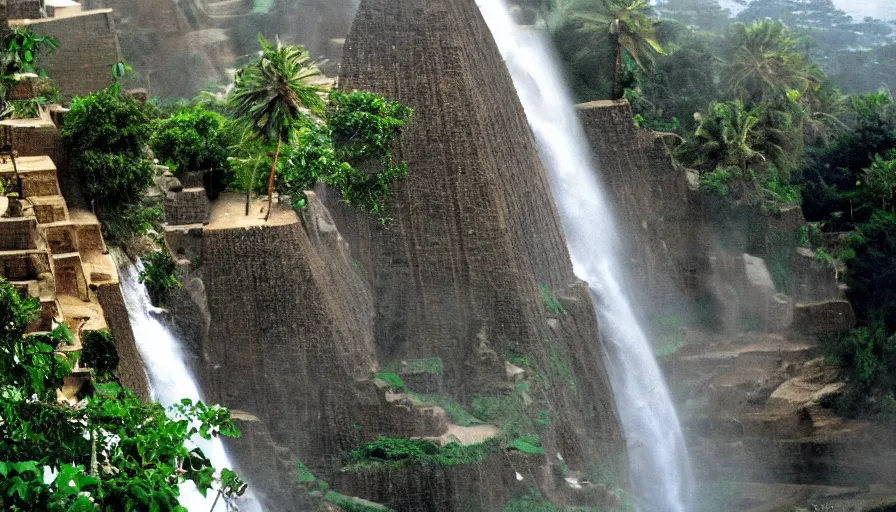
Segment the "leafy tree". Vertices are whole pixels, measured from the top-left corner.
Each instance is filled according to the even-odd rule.
[[[237,73],[236,84],[230,99],[235,116],[245,120],[259,136],[268,142],[277,141],[268,182],[268,196],[269,206],[265,219],[269,217],[273,205],[272,201],[277,160],[283,143],[298,126],[313,122],[308,114],[320,115],[325,105],[319,94],[321,87],[308,83],[309,79],[320,73],[310,60],[308,52],[302,46],[284,46],[278,41],[273,45],[262,36],[258,36],[262,51],[258,61],[242,69]]]
[[[335,188],[344,202],[368,213],[382,222],[386,221],[385,212],[386,204],[392,193],[391,183],[408,175],[406,163],[395,163],[391,148],[412,116],[411,110],[396,102],[391,102],[373,93],[356,91],[350,93],[334,90],[329,93],[324,123],[305,127],[297,132],[289,149],[282,181],[283,190],[292,197],[296,208],[304,205],[304,190],[312,189],[315,183],[322,182]]]
[[[97,151],[86,151],[73,160],[73,165],[78,173],[83,191],[87,198],[99,205],[112,208],[134,204],[140,199],[147,187],[152,186],[155,169],[151,161],[144,158],[135,158],[126,154]]]
[[[149,110],[135,99],[119,92],[117,86],[95,92],[87,96],[74,98],[62,129],[63,139],[72,156],[72,167],[77,173],[84,192],[88,199],[105,209],[113,209],[135,203],[152,181],[154,170],[151,162],[142,155],[150,136],[152,124]]]
[[[61,132],[66,146],[76,158],[86,151],[99,151],[125,154],[133,156],[141,155],[145,146],[149,141],[152,130],[152,120],[149,110],[134,98],[120,93],[108,87],[85,96],[73,98]]]
[[[655,61],[655,56],[666,53],[655,39],[655,22],[649,15],[649,5],[647,0],[570,0],[565,8],[569,17],[582,22],[586,31],[595,31],[601,37],[609,37],[615,48],[615,64],[613,92],[615,98],[622,97],[623,54],[627,55],[642,69]]]
[[[219,477],[200,448],[190,448],[185,444],[194,434],[206,438],[238,435],[226,409],[186,400],[166,411],[157,403],[143,403],[130,391],[98,374],[72,401],[57,399],[57,392],[74,364],[75,360],[54,350],[58,344],[72,343],[71,335],[63,326],[49,334],[25,335],[25,328],[40,310],[36,299],[23,299],[11,284],[0,279],[0,440],[0,500],[3,510],[15,511],[82,512],[130,510],[158,510],[187,511],[178,502],[179,484],[189,480],[204,494],[211,490],[230,496],[240,495],[246,489],[231,470],[223,469]]]
[[[677,22],[665,21],[657,25],[657,39],[668,54],[658,59],[649,72],[638,73],[634,87],[626,90],[625,97],[631,102],[633,111],[645,118],[647,127],[661,131],[676,131],[680,134],[692,133],[696,128],[695,115],[716,99],[722,97],[717,77],[719,66],[724,61],[716,55],[720,42],[720,36],[704,32],[696,32]]]
[[[207,178],[207,189],[214,193],[218,188],[212,177],[217,177],[217,182],[223,182],[225,173],[229,173],[229,163],[228,159],[230,147],[236,143],[236,130],[232,127],[231,122],[221,115],[207,110],[201,105],[180,108],[170,116],[157,122],[150,141],[153,152],[159,161],[169,166],[179,175],[189,172],[203,172]]]
[[[114,379],[114,375],[119,363],[119,357],[116,348],[114,339],[109,331],[86,331],[81,334],[82,351],[80,362],[87,367],[91,368],[99,379],[106,380]]]

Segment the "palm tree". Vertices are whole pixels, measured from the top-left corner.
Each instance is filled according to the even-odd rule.
[[[321,87],[308,83],[309,79],[320,74],[303,46],[282,45],[279,40],[272,44],[259,34],[261,53],[258,61],[238,71],[235,86],[229,101],[235,117],[244,119],[259,136],[269,144],[276,140],[277,144],[268,181],[268,209],[265,220],[269,218],[272,208],[273,187],[278,157],[284,140],[289,138],[297,126],[314,121],[314,117],[321,115],[325,105],[320,95]]]
[[[765,161],[765,156],[757,149],[758,141],[757,126],[761,113],[756,110],[746,110],[740,100],[715,104],[710,106],[710,113],[699,118],[699,125],[693,136],[677,149],[677,155],[684,164],[705,172],[712,171],[720,167],[739,167],[745,174],[753,161]]]
[[[725,71],[723,79],[731,93],[748,103],[757,103],[786,97],[791,90],[803,92],[818,86],[818,79],[814,76],[811,64],[796,48],[796,43],[785,26],[777,21],[763,20],[750,25],[738,24],[733,26],[727,38],[729,47],[730,62]]]
[[[583,23],[584,29],[595,29],[612,38],[615,49],[615,64],[613,88],[614,98],[622,98],[621,81],[624,51],[642,70],[654,63],[656,55],[665,55],[664,51],[656,40],[655,22],[649,15],[650,9],[648,0],[573,0],[562,7],[563,11],[568,13],[569,18]]]

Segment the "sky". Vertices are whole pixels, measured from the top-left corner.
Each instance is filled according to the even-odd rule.
[[[896,20],[896,0],[832,0],[837,7],[853,17],[857,22],[868,16],[886,20]],[[736,12],[740,6],[739,6],[731,0],[721,0],[720,3]]]

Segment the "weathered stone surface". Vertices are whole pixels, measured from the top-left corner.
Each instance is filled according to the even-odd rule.
[[[409,179],[397,185],[390,216],[395,220],[384,229],[363,215],[329,201],[340,232],[346,237],[376,296],[376,347],[382,361],[439,357],[444,362],[446,390],[464,401],[476,393],[495,393],[495,383],[505,384],[504,355],[521,352],[542,367],[549,367],[549,343],[556,351],[554,356],[569,358],[577,389],[559,382],[549,388],[554,420],[545,441],[548,452],[562,452],[571,466],[583,468],[589,460],[617,461],[622,443],[614,403],[602,357],[590,295],[573,274],[555,205],[533,138],[505,65],[473,0],[363,0],[344,48],[340,88],[373,91],[414,108],[414,119],[399,143],[398,156],[409,163]],[[555,330],[546,335],[548,317],[538,285],[570,298]],[[627,470],[611,464],[620,476]]]
[[[831,300],[827,301],[808,303],[797,303],[794,312],[794,328],[802,332],[817,334],[837,332],[854,327],[856,323],[856,317],[850,301],[844,300]]]
[[[66,99],[76,95],[85,95],[109,85],[114,81],[110,71],[112,65],[122,60],[117,34],[111,10],[99,10],[78,16],[56,19],[49,18],[28,20],[27,24],[38,34],[52,36],[63,42],[56,51],[41,56],[38,63],[54,79]]]
[[[105,318],[110,330],[114,337],[120,361],[117,373],[123,384],[133,390],[140,397],[145,400],[150,399],[149,383],[144,368],[144,363],[137,349],[129,317],[119,285],[115,283],[99,285],[96,290],[96,296],[103,310]]]
[[[828,262],[820,261],[813,250],[799,246],[793,253],[790,260],[793,282],[793,292],[796,299],[803,302],[821,301],[839,298],[840,292],[838,286],[837,271],[834,265]]]
[[[163,201],[163,205],[166,223],[172,225],[181,225],[204,224],[209,222],[209,201],[204,188],[191,188],[184,189],[180,192],[168,192]]]
[[[576,106],[593,153],[599,178],[607,190],[606,198],[613,203],[627,258],[627,274],[634,284],[632,290],[637,302],[648,308],[647,316],[668,314],[669,307],[683,309],[711,286],[705,280],[709,273],[708,249],[712,241],[706,221],[701,215],[695,192],[699,184],[699,177],[673,164],[668,154],[664,135],[644,130],[638,131],[633,124],[631,108],[626,101],[595,101]]]

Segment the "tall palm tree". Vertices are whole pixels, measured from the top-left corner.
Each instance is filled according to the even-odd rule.
[[[314,117],[322,114],[325,104],[319,94],[322,88],[307,81],[320,73],[303,46],[282,45],[279,40],[272,44],[259,34],[261,52],[258,61],[242,69],[237,73],[236,84],[229,100],[234,115],[247,121],[253,130],[269,144],[276,140],[277,144],[268,181],[268,209],[264,220],[269,218],[273,206],[272,199],[277,162],[283,143],[300,124],[314,122]]]
[[[664,51],[656,39],[655,21],[650,17],[650,8],[648,0],[573,0],[562,6],[570,19],[583,23],[585,29],[595,29],[612,38],[615,48],[615,63],[613,93],[616,98],[622,97],[621,80],[623,61],[623,51],[642,69],[654,63],[656,55],[665,55]]]
[[[811,63],[797,49],[795,40],[791,36],[786,26],[777,21],[763,20],[749,25],[737,24],[732,27],[727,38],[729,47],[730,63],[725,70],[723,78],[730,92],[748,103],[757,103],[786,97],[789,91],[805,91],[818,85],[818,79],[813,75]]]

